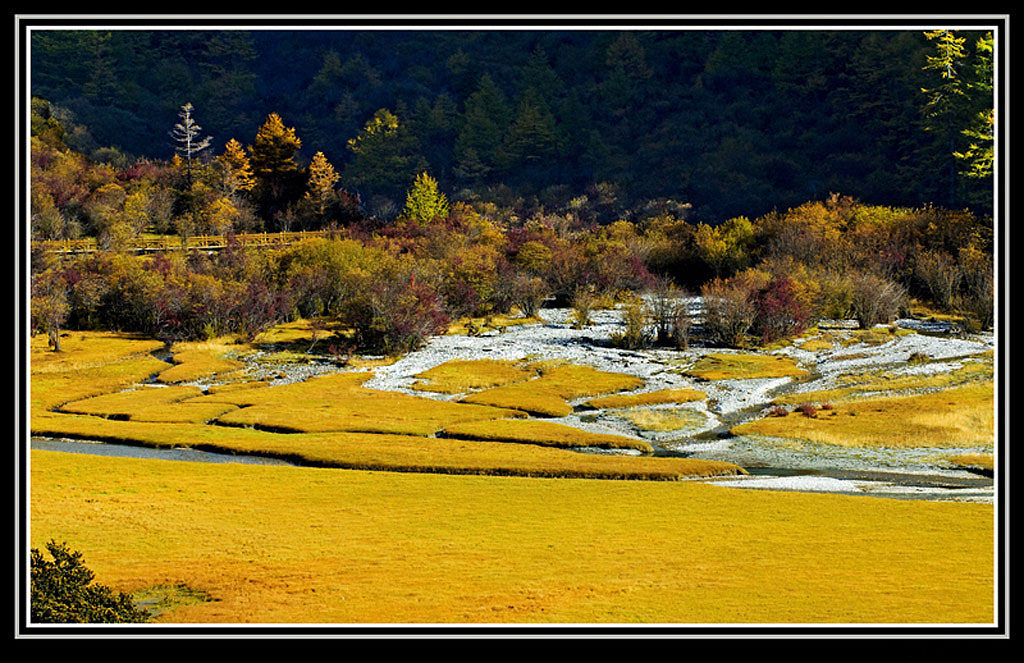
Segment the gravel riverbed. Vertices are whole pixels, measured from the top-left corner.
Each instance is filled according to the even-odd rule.
[[[897,321],[900,328],[930,333],[894,334],[886,343],[807,351],[797,343],[774,352],[813,369],[813,379],[796,383],[790,378],[702,381],[683,375],[682,371],[704,354],[736,351],[695,347],[685,350],[652,349],[641,351],[617,349],[610,344],[611,335],[622,327],[618,310],[595,311],[592,325],[579,330],[570,326],[570,309],[542,309],[540,323],[510,326],[504,332],[473,336],[444,336],[432,338],[425,347],[388,366],[373,368],[375,376],[365,384],[366,388],[404,392],[439,399],[451,399],[460,397],[412,390],[417,374],[451,360],[492,359],[521,360],[557,359],[598,369],[639,376],[646,384],[632,393],[681,388],[699,389],[708,395],[707,401],[653,408],[690,408],[700,423],[683,431],[660,433],[639,430],[614,411],[580,411],[552,421],[596,432],[611,433],[648,440],[662,453],[730,461],[763,474],[731,482],[732,486],[909,497],[920,499],[992,500],[991,481],[967,471],[942,468],[937,456],[958,453],[991,453],[991,449],[966,448],[956,449],[835,448],[830,446],[737,437],[714,439],[714,433],[756,414],[780,388],[803,393],[836,387],[838,377],[848,372],[883,368],[897,374],[924,374],[952,371],[970,357],[994,348],[993,335],[976,335],[966,339],[939,335],[944,326],[912,320]],[[859,480],[838,475],[851,472],[884,474],[884,480]],[[907,359],[916,353],[929,356],[929,364],[909,365]],[[814,472],[815,476],[790,476],[794,472]],[[775,469],[781,476],[769,476]]]
[[[576,330],[570,323],[570,309],[541,309],[540,322],[507,326],[503,332],[489,332],[479,336],[451,335],[433,337],[421,348],[390,364],[361,369],[341,369],[331,361],[273,362],[271,353],[252,353],[243,358],[249,378],[280,385],[342,370],[365,370],[374,374],[363,386],[370,389],[401,392],[442,400],[454,400],[462,396],[412,390],[418,374],[451,360],[495,359],[506,360],[557,360],[640,377],[645,385],[629,393],[688,388],[705,392],[708,399],[689,403],[649,406],[645,409],[685,416],[685,429],[659,432],[641,429],[619,410],[577,410],[570,415],[550,421],[594,432],[615,434],[648,441],[657,453],[733,462],[753,473],[748,478],[713,481],[733,487],[874,495],[905,498],[992,501],[992,480],[967,471],[945,468],[939,457],[960,453],[993,453],[991,448],[941,449],[843,448],[790,440],[777,440],[729,435],[729,428],[759,413],[778,392],[806,393],[840,386],[839,377],[850,373],[882,369],[892,375],[925,375],[952,371],[995,346],[992,333],[962,339],[943,334],[945,323],[899,320],[898,326],[916,333],[893,335],[883,343],[805,350],[801,339],[772,353],[790,357],[812,373],[808,379],[776,378],[702,381],[683,374],[686,368],[706,353],[738,353],[742,351],[692,347],[686,350],[652,348],[640,351],[615,348],[609,339],[623,327],[619,310],[593,311],[591,326]],[[832,321],[827,325],[836,330],[850,330],[850,321]],[[907,363],[913,354],[928,356],[926,363]],[[699,314],[700,298],[690,298],[688,305]],[[610,453],[595,449],[584,452]]]

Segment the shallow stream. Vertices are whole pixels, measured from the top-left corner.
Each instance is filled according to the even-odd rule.
[[[58,451],[62,452],[132,458],[195,462],[222,463],[236,463],[262,465],[292,465],[294,464],[280,459],[257,456],[217,453],[185,448],[157,448],[109,443],[97,441],[70,440],[33,437],[31,441],[31,450]]]

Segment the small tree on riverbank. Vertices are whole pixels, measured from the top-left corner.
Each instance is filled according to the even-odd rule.
[[[899,312],[906,302],[906,291],[899,284],[869,272],[854,274],[852,281],[852,313],[862,330],[878,324],[890,323],[898,316]]]
[[[70,313],[70,307],[67,283],[59,270],[53,268],[34,275],[32,281],[32,293],[31,310],[33,328],[47,334],[49,345],[54,352],[61,352],[60,337],[61,331]]]

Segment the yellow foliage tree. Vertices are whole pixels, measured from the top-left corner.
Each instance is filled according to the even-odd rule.
[[[250,191],[256,186],[256,181],[250,161],[242,145],[234,137],[225,144],[225,152],[216,158],[224,170],[224,184],[225,192],[232,197],[241,191]]]
[[[425,172],[416,176],[411,188],[408,193],[403,214],[407,219],[423,224],[428,223],[437,218],[446,218],[450,211],[446,196],[438,191],[437,181]]]
[[[224,196],[213,201],[204,211],[203,218],[206,231],[212,234],[223,234],[232,228],[240,216],[240,212],[230,200]]]
[[[276,113],[271,113],[259,130],[253,144],[250,148],[250,158],[255,173],[258,177],[265,178],[285,172],[298,170],[295,160],[295,154],[301,147],[301,140],[296,136],[295,129],[285,127],[282,118]]]
[[[334,194],[334,185],[339,179],[339,175],[322,152],[318,151],[314,156],[309,168],[309,176],[305,198],[311,204],[318,214],[322,215]]]
[[[552,258],[552,254],[551,249],[542,243],[537,241],[528,241],[521,246],[517,252],[515,259],[516,264],[526,271],[533,275],[544,273],[550,265]]]
[[[254,193],[263,208],[260,212],[270,217],[274,211],[281,212],[287,198],[294,192],[297,198],[301,193],[301,174],[295,157],[302,144],[293,128],[285,127],[281,117],[276,113],[271,113],[259,130],[253,144],[249,149],[252,168],[257,181]],[[283,223],[286,229],[287,223]]]

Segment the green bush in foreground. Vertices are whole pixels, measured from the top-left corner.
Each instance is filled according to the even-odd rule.
[[[149,613],[134,606],[131,596],[123,593],[115,593],[106,586],[91,583],[95,575],[83,564],[81,553],[67,549],[67,543],[57,543],[51,540],[46,546],[53,560],[46,559],[38,549],[31,549],[31,620],[37,623],[134,623],[148,621]]]

